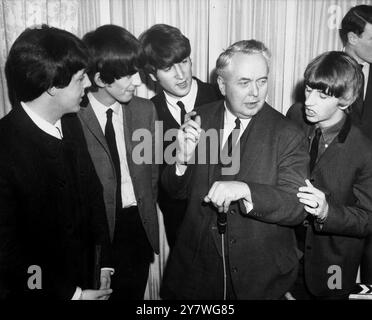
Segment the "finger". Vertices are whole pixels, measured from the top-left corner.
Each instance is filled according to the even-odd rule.
[[[317,201],[317,197],[313,194],[311,193],[307,193],[299,192],[298,194],[297,192],[297,197],[300,198],[311,200]]]
[[[318,216],[319,214],[319,212],[317,212],[317,209],[315,209],[309,206],[305,205],[304,207],[305,211],[306,211],[311,214],[315,216]]]
[[[198,114],[195,118],[195,122],[197,123],[200,128],[201,126],[201,118]]]
[[[212,200],[212,198],[216,188],[217,188],[218,182],[216,182],[218,181],[214,182],[207,195],[207,197],[208,197],[211,202]]]
[[[298,189],[301,192],[311,193],[311,194],[315,193],[315,190],[317,190],[313,187],[303,186]]]
[[[199,123],[194,120],[190,119],[188,121],[183,124],[180,128],[184,129],[185,128],[189,126],[193,128],[198,131],[201,131],[201,128]],[[182,128],[183,126],[184,128]],[[200,116],[199,117],[200,119]]]
[[[189,112],[185,115],[185,119],[184,122],[186,122],[198,113],[195,111],[191,111]]]
[[[196,143],[198,142],[198,137],[188,133],[186,133],[184,137],[185,142],[189,142]]]
[[[112,289],[101,289],[103,290],[98,290],[97,293],[97,297],[101,298],[102,297],[107,296],[105,295],[110,295],[112,293]]]
[[[195,128],[189,126],[185,128],[184,132],[188,134],[188,133],[194,135],[195,137],[199,137],[200,136],[200,132],[195,129]]]
[[[314,209],[315,209],[319,206],[318,202],[314,200],[310,200],[301,198],[299,198],[299,202],[300,202]]]
[[[209,203],[211,201],[209,197],[207,196],[209,195],[206,195],[203,200],[204,202]]]
[[[224,204],[224,212],[226,213],[228,212],[231,201],[230,199],[225,199]]]
[[[305,179],[305,182],[308,187],[313,187],[313,186],[310,181],[309,179]]]

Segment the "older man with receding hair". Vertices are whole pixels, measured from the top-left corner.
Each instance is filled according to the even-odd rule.
[[[180,299],[279,299],[283,297],[296,278],[300,255],[297,249],[293,230],[288,227],[300,223],[304,217],[296,195],[299,186],[303,184],[307,174],[308,159],[304,137],[294,125],[265,102],[267,96],[270,53],[263,43],[253,40],[234,43],[218,57],[217,64],[218,83],[225,100],[206,105],[189,114],[190,119],[180,127],[178,137],[179,147],[176,164],[166,168],[162,175],[163,186],[175,196],[188,199],[188,206],[184,222],[172,253],[164,279],[162,294],[164,298]],[[194,153],[199,155],[198,144],[204,131],[210,130],[222,131],[221,139],[217,144],[207,143],[206,152],[231,153],[233,160],[236,149],[240,148],[239,156],[240,166],[238,172],[233,174],[224,172],[225,163],[197,163],[187,165]]]

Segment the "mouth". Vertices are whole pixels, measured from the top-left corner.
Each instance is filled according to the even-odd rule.
[[[311,117],[315,116],[316,114],[316,112],[311,109],[310,109],[306,107],[305,110],[305,112],[306,116]]]
[[[182,89],[186,89],[188,85],[187,80],[184,81],[175,85],[178,85],[176,86]]]

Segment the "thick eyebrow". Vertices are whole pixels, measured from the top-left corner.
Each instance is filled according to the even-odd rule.
[[[240,78],[239,77],[238,81],[253,81],[253,79],[244,77]],[[268,76],[264,76],[259,78],[255,81],[262,80],[267,80],[268,78]]]

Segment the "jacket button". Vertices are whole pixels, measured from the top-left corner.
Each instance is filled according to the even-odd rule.
[[[230,212],[230,214],[235,214],[236,212],[236,210],[235,209],[231,209]]]
[[[237,273],[238,271],[239,270],[235,267],[233,267],[232,270],[233,273]]]
[[[306,218],[303,222],[303,226],[306,227],[310,226],[309,225],[309,222]]]
[[[234,238],[233,237],[230,241],[230,244],[235,244],[236,243],[236,239]]]

